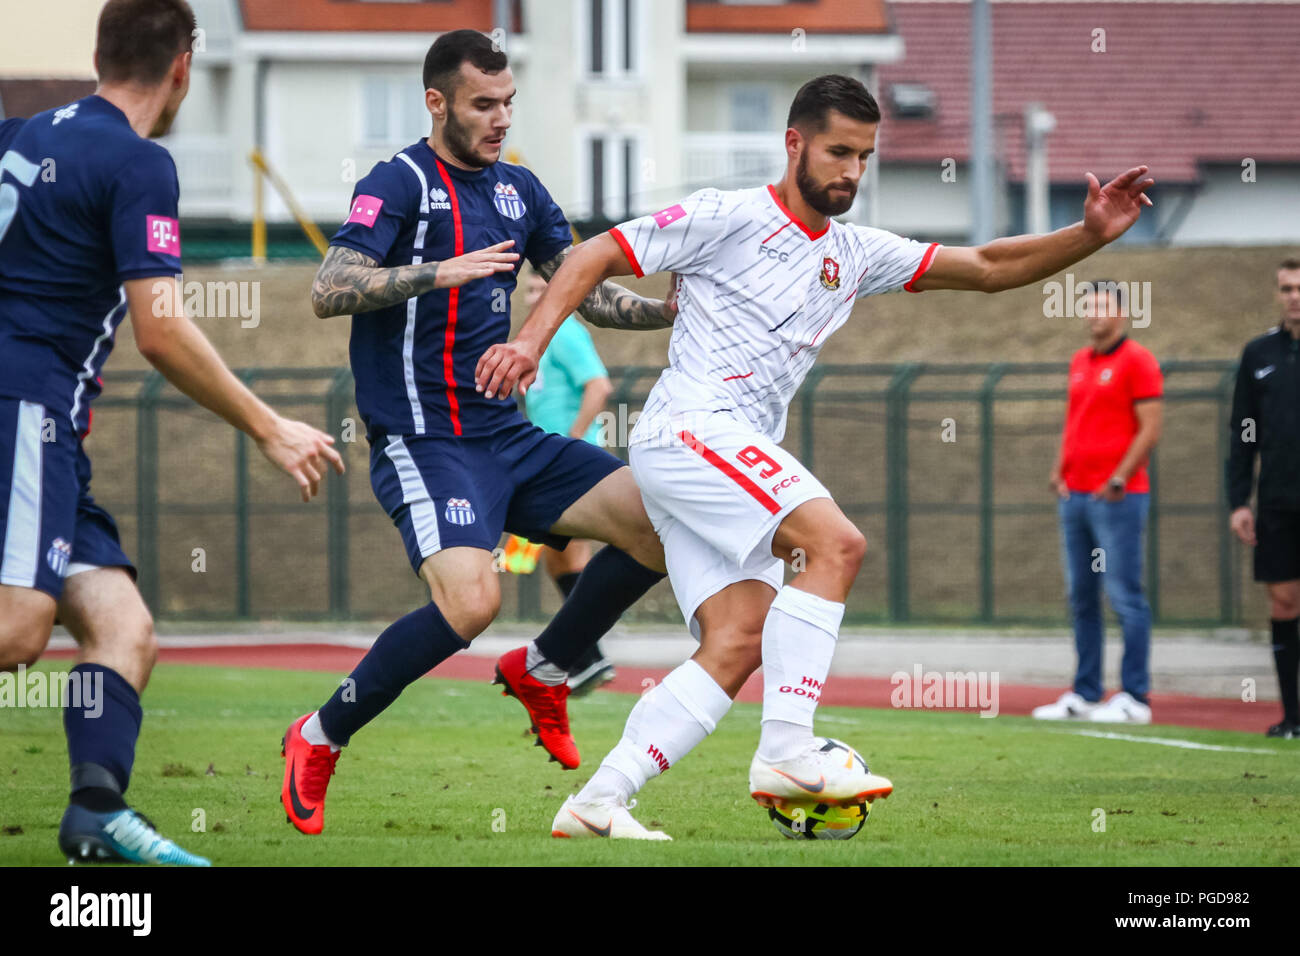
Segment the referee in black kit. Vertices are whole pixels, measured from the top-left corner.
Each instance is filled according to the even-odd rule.
[[[1281,722],[1267,729],[1267,736],[1300,740],[1300,709],[1297,692],[1297,672],[1300,665],[1300,469],[1300,258],[1286,258],[1277,269],[1277,297],[1282,313],[1278,326],[1247,344],[1240,360],[1232,407],[1227,478],[1231,528],[1244,543],[1254,547],[1254,578],[1267,584],[1271,603],[1273,647],[1284,714]],[[1260,460],[1256,517],[1249,508],[1257,450]]]

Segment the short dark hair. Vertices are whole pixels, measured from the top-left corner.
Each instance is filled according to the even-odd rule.
[[[98,22],[96,44],[98,72],[101,81],[112,83],[134,82],[152,86],[163,80],[176,56],[191,51],[196,27],[195,15],[186,0],[109,0],[102,10]]]
[[[1295,270],[1300,269],[1300,258],[1292,257],[1288,257],[1281,262],[1278,266],[1278,271],[1287,270]]]
[[[1113,295],[1120,310],[1127,311],[1127,292],[1125,284],[1114,279],[1102,278],[1089,280],[1093,295],[1099,295],[1104,294]]]
[[[423,80],[425,89],[437,89],[449,100],[453,99],[458,82],[460,65],[467,61],[484,73],[495,74],[508,67],[508,59],[504,51],[498,48],[487,35],[471,29],[460,29],[443,34],[431,46],[426,55],[423,68]]]
[[[876,101],[860,81],[852,77],[836,74],[829,74],[814,78],[803,85],[796,94],[789,111],[787,126],[815,133],[823,131],[828,124],[830,111],[836,111],[854,120],[870,123],[880,122],[881,112]]]

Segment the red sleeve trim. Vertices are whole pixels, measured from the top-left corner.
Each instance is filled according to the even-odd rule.
[[[644,277],[644,273],[630,244],[618,227],[614,227],[609,230],[609,234],[614,238],[624,253],[633,269],[635,276],[639,278]]]
[[[916,293],[922,291],[924,291],[913,288],[913,284],[927,272],[931,266],[940,243],[934,242],[927,249],[916,271],[910,280],[903,287],[905,291]]]

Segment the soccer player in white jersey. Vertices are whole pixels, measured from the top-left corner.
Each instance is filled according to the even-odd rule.
[[[1083,220],[1048,235],[1003,238],[972,248],[942,247],[831,219],[849,210],[874,145],[880,114],[872,95],[854,78],[828,74],[805,83],[793,100],[786,133],[787,169],[776,185],[733,191],[705,189],[658,213],[630,221],[574,249],[513,343],[491,347],[480,361],[476,380],[489,394],[528,388],[550,336],[594,284],[609,276],[676,271],[679,308],[666,369],[653,389],[631,438],[630,462],[649,515],[664,544],[674,593],[701,648],[635,705],[621,740],[581,792],[564,803],[553,825],[553,835],[666,839],[644,828],[628,813],[630,797],[651,777],[668,769],[714,729],[747,676],[762,662],[764,686],[761,738],[750,771],[750,792],[762,805],[813,798],[845,805],[888,795],[893,785],[813,735],[813,717],[829,668],[848,593],[865,554],[866,541],[808,469],[780,446],[789,403],[827,338],[849,318],[856,298],[877,293],[941,289],[999,291],[1042,280],[1115,240],[1136,221],[1152,181],[1140,165],[1102,187],[1090,173]],[[783,587],[783,561],[798,573]]]

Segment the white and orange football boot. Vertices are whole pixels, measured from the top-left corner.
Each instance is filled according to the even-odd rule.
[[[768,762],[756,754],[751,764],[749,779],[751,795],[761,806],[778,808],[789,802],[806,802],[810,800],[840,806],[852,806],[890,796],[893,789],[892,782],[884,777],[870,772],[864,760],[853,748],[838,740],[816,737],[812,746],[800,755],[784,761]]]
[[[624,805],[613,800],[578,803],[575,796],[570,795],[566,800],[552,823],[552,836],[558,838],[595,838],[632,839],[652,841],[671,841],[671,837],[661,831],[650,831],[632,817],[630,810],[636,806],[635,799]]]

